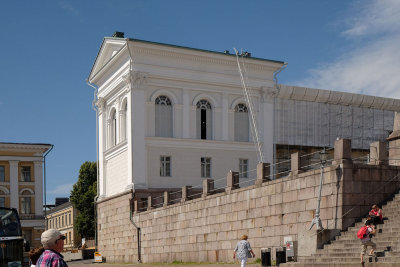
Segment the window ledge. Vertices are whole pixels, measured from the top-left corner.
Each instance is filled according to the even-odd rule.
[[[125,140],[121,142],[112,147],[107,149],[104,153],[105,156],[107,156],[117,152],[120,152],[118,151],[122,149],[120,148],[124,148],[127,144],[128,143],[127,140]]]
[[[26,181],[19,181],[20,184],[27,185],[35,185],[35,182],[33,181],[28,181],[30,182]]]

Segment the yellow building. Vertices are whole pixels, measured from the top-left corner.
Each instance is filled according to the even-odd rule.
[[[37,247],[41,245],[40,241],[40,237],[45,228],[43,210],[43,170],[44,158],[53,146],[49,144],[27,143],[8,143],[0,142],[0,207],[6,207],[17,208],[22,226],[23,237],[28,241],[31,247]]]
[[[67,202],[62,204],[55,207],[46,213],[46,224],[48,229],[56,229],[66,236],[66,239],[64,243],[64,250],[70,250],[78,248],[81,242],[81,240],[74,228],[74,219],[77,214],[77,210],[73,206],[71,202]]]

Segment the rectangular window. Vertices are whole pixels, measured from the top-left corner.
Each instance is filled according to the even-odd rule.
[[[71,226],[71,213],[69,213],[69,223]]]
[[[71,232],[69,232],[69,239],[70,243],[72,243],[71,234]]]
[[[31,214],[31,197],[22,197],[21,202],[21,213],[24,214]]]
[[[5,207],[5,197],[0,197],[0,207]]]
[[[5,167],[4,165],[0,165],[0,182],[4,182],[5,180]]]
[[[64,216],[62,216],[61,219],[62,219],[62,223],[61,226],[64,227]]]
[[[211,176],[211,158],[201,157],[201,177],[204,178],[210,178]]]
[[[170,177],[171,175],[171,157],[169,156],[161,156],[160,159],[160,176],[166,176]]]
[[[239,178],[248,178],[248,159],[239,159]]]
[[[30,182],[31,180],[31,167],[29,166],[22,166],[21,169],[21,175],[22,181],[26,182]]]

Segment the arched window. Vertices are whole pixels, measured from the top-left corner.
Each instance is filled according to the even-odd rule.
[[[126,140],[127,136],[127,124],[128,126],[127,120],[128,116],[127,115],[127,101],[125,100],[122,105],[121,114],[121,130],[120,128],[121,136],[121,141],[122,141]]]
[[[117,123],[116,112],[114,108],[111,113],[110,120],[110,147],[112,147],[116,145],[117,141],[116,139],[117,135]]]
[[[160,96],[155,99],[155,136],[162,137],[172,137],[173,135],[173,129],[172,124],[173,126],[172,113],[172,105],[170,99],[166,96]]]
[[[249,123],[248,110],[246,105],[244,104],[239,104],[235,106],[234,129],[234,139],[235,141],[248,142],[249,140]]]
[[[211,105],[208,101],[203,99],[204,100],[199,100],[197,103],[196,119],[197,133],[197,138],[200,139],[212,139],[212,109]]]

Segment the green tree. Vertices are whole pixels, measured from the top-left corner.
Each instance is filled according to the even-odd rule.
[[[71,192],[70,199],[73,205],[79,212],[74,221],[75,228],[80,235],[85,238],[93,237],[95,236],[94,199],[97,193],[97,166],[96,162],[91,162],[87,161],[80,166],[78,181],[75,183]]]

